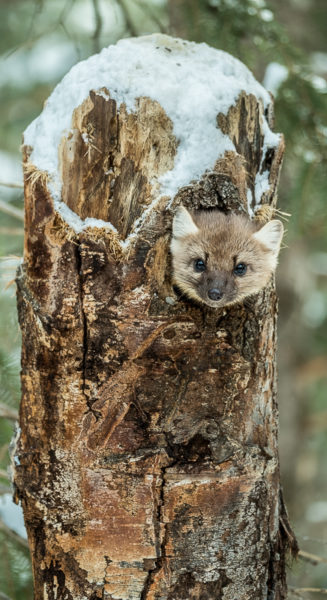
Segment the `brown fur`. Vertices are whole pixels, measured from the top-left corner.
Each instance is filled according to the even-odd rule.
[[[262,289],[269,280],[276,267],[278,254],[283,232],[283,227],[281,221],[272,221],[263,227],[244,216],[230,213],[226,215],[218,210],[201,210],[191,213],[181,206],[174,220],[171,247],[173,266],[173,282],[189,298],[216,308],[237,303]],[[246,264],[247,270],[243,276],[236,275],[233,270],[238,263]],[[210,299],[207,292],[213,289],[219,289],[222,296],[218,301]],[[195,266],[196,259],[203,259],[207,269],[203,272],[197,272]]]

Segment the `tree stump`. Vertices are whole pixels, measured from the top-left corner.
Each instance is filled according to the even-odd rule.
[[[161,178],[177,164],[179,145],[173,121],[154,96],[138,96],[133,112],[116,100],[109,82],[106,88],[93,89],[74,110],[70,130],[63,133],[59,149],[60,198],[50,175],[36,163],[28,140],[24,140],[26,223],[24,261],[17,276],[19,317],[23,336],[22,361],[22,398],[15,464],[16,499],[22,502],[32,557],[36,600],[47,598],[67,599],[104,598],[119,600],[256,600],[286,598],[285,553],[290,535],[280,493],[277,439],[278,422],[275,361],[277,305],[273,282],[249,302],[219,311],[185,300],[172,287],[169,247],[172,217],[179,203],[193,209],[210,207],[250,213],[275,206],[277,181],[283,152],[283,138],[271,138],[272,106],[245,89],[229,108],[216,112],[216,126],[231,144],[200,177],[192,177],[172,194],[162,193]],[[164,36],[152,36],[143,40],[176,61],[182,52],[196,54],[198,46]],[[135,44],[135,54],[142,46],[142,41],[124,40],[125,44]]]

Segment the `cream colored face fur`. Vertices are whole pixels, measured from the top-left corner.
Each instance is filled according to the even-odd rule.
[[[186,208],[180,206],[173,220],[173,233],[171,243],[171,249],[173,268],[173,282],[187,297],[215,308],[237,303],[261,290],[268,282],[277,265],[277,260],[283,233],[283,224],[278,220],[274,220],[261,227],[244,216],[230,213],[226,215],[217,209],[196,211],[191,214]]]

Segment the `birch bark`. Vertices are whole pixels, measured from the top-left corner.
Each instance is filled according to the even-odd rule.
[[[217,125],[234,143],[236,152],[228,151],[203,178],[180,189],[172,202],[167,196],[151,204],[152,179],[173,167],[177,146],[172,123],[158,102],[141,97],[132,115],[110,97],[110,89],[101,94],[91,90],[88,98],[74,112],[71,133],[61,141],[60,154],[63,202],[81,218],[92,217],[112,223],[116,230],[91,226],[76,234],[56,209],[45,175],[29,164],[30,148],[24,147],[26,222],[24,261],[17,278],[19,318],[23,336],[22,371],[21,433],[17,444],[15,478],[16,498],[22,502],[33,562],[36,599],[197,600],[278,600],[286,598],[285,553],[291,537],[280,493],[277,434],[278,426],[275,359],[277,302],[273,283],[248,303],[219,311],[185,301],[172,290],[169,245],[173,212],[181,201],[188,208],[218,207],[223,210],[246,211],[255,176],[262,169],[269,170],[269,188],[260,200],[264,206],[274,207],[284,141],[273,151],[264,150],[263,105],[252,95],[242,94],[226,115],[217,115]],[[133,231],[137,231],[128,246],[121,243]]]

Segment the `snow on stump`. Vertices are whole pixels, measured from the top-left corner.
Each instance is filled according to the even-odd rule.
[[[255,215],[274,206],[283,149],[282,137],[272,132],[272,109],[270,96],[241,62],[204,44],[195,44],[161,35],[123,40],[74,67],[54,90],[40,116],[24,132],[26,227],[24,261],[17,278],[19,316],[23,336],[21,430],[17,443],[15,475],[16,499],[22,502],[32,556],[36,598],[74,599],[161,600],[217,599],[231,600],[280,599],[286,597],[285,560],[288,525],[280,494],[275,387],[275,339],[276,301],[273,283],[249,303],[218,311],[184,300],[172,287],[169,249],[172,217],[180,204],[192,209],[213,207]]]

